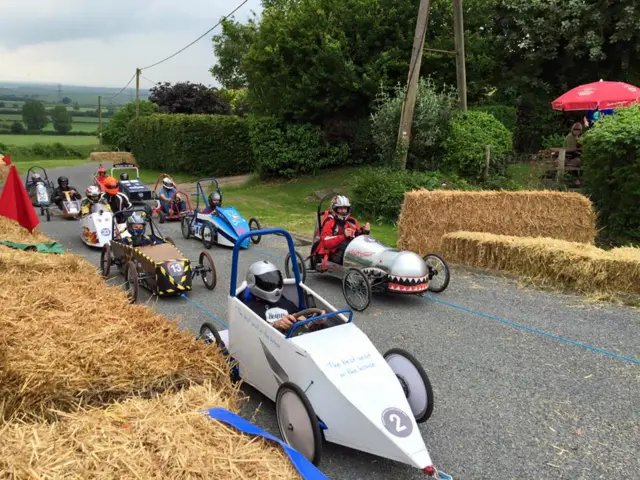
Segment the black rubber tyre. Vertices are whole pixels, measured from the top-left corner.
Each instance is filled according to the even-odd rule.
[[[450,272],[449,267],[446,261],[440,255],[436,254],[426,254],[423,258],[429,269],[429,291],[436,293],[440,293],[444,291],[448,286],[450,281]],[[435,274],[433,274],[433,271],[428,262],[430,260],[435,260],[436,263],[440,263],[443,267],[442,271],[440,270],[435,270]],[[442,283],[435,286],[431,283],[432,278],[437,276],[438,277],[444,276]]]
[[[44,209],[42,206],[40,210],[40,215],[43,216],[44,216],[45,212],[44,213]]]
[[[181,230],[182,234],[185,239],[189,239],[191,236],[191,225],[192,219],[195,217],[186,215],[181,219]]]
[[[305,283],[306,279],[307,272],[306,265],[302,256],[296,250],[295,252],[297,259],[298,266],[300,271],[302,283]],[[285,260],[285,278],[294,278],[291,259],[291,254],[287,253]]]
[[[398,348],[392,348],[383,355],[383,356],[396,375],[403,389],[408,400],[417,423],[422,423],[429,419],[432,414],[434,407],[434,397],[431,383],[424,369],[418,360],[405,350]],[[426,395],[426,399],[420,398]],[[425,406],[423,400],[427,400]]]
[[[111,250],[110,244],[107,244],[102,247],[100,261],[100,265],[101,273],[104,278],[108,278],[110,271],[112,261]]]
[[[199,257],[199,266],[211,270],[205,274],[201,273],[200,275],[206,288],[209,290],[213,290],[216,286],[217,282],[217,275],[215,265],[211,256],[208,252],[202,251]]]
[[[249,220],[249,227],[251,231],[256,230],[260,230],[261,226],[258,220],[254,217]],[[255,237],[251,237],[251,242],[254,244],[259,244],[261,240],[261,236],[257,236]]]
[[[161,224],[165,223],[166,219],[166,217],[165,213],[161,210],[158,213],[158,217],[160,225]]]
[[[221,338],[217,329],[213,324],[205,322],[201,325],[198,337],[197,336],[196,340],[201,340],[208,344],[215,343],[219,348],[223,349],[227,348]]]
[[[203,245],[207,249],[211,249],[215,242],[215,233],[212,224],[207,222],[203,224],[201,232]]]
[[[302,389],[291,382],[285,382],[279,387],[276,397],[276,416],[280,435],[284,441],[307,458],[311,462],[315,465],[320,463],[322,448],[322,435],[318,420],[310,401]]]
[[[47,221],[50,221],[51,219],[50,209],[48,207],[45,209],[46,217]]]
[[[343,294],[348,304],[353,310],[360,311],[364,311],[369,305],[371,301],[372,295],[371,285],[367,277],[358,268],[349,268],[346,272],[343,278],[342,285]],[[363,298],[358,301],[353,298],[354,290],[352,286],[353,282],[357,282],[361,284],[364,291],[360,292],[364,298]]]
[[[136,266],[133,261],[129,261],[126,265],[125,272],[125,289],[127,292],[131,303],[136,303],[138,297],[139,291],[139,285],[138,274]]]

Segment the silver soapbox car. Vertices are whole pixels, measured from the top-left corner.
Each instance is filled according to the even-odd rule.
[[[363,311],[369,306],[373,292],[388,292],[400,294],[423,295],[427,290],[437,294],[447,289],[450,279],[450,272],[447,262],[439,255],[432,253],[421,257],[412,251],[401,251],[383,244],[370,235],[360,235],[350,241],[344,250],[327,256],[317,253],[320,242],[320,233],[329,213],[323,210],[323,203],[334,194],[323,197],[318,206],[316,227],[310,255],[304,258],[296,251],[297,262],[304,282],[308,273],[328,273],[342,278],[343,294],[349,306],[356,311]],[[289,279],[292,275],[291,255],[287,254],[285,261],[285,273]]]

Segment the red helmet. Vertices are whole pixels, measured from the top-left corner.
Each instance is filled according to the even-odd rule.
[[[106,170],[101,164],[98,169],[98,176],[104,177],[105,175],[106,177]]]

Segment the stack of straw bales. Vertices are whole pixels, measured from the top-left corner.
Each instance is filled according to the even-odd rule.
[[[92,152],[89,157],[89,161],[93,162],[97,162],[105,164],[120,163],[124,162],[136,165],[137,167],[137,163],[133,155],[129,152]]]
[[[442,248],[444,254],[450,261],[475,267],[499,270],[523,275],[533,280],[571,288],[585,294],[616,294],[621,293],[640,294],[640,248],[621,248],[605,251],[591,245],[548,238],[533,238],[497,235],[486,233],[461,231],[448,234],[443,237]]]
[[[237,413],[241,402],[238,390],[230,381],[230,366],[217,350],[194,340],[192,335],[179,330],[176,323],[139,305],[131,305],[121,288],[106,285],[93,266],[74,254],[51,255],[19,251],[0,245],[0,445],[0,478],[299,478],[281,449],[265,441],[251,438],[197,413],[201,408],[221,406]],[[0,238],[20,242],[51,242],[45,235],[37,234],[33,237],[10,220],[0,217]]]
[[[406,193],[403,204],[398,229],[398,244],[400,248],[415,251],[421,254],[441,252],[442,246],[442,238],[445,234],[458,231],[483,232],[504,235],[513,235],[527,237],[547,237],[574,242],[593,244],[596,233],[596,214],[590,201],[581,194],[543,191],[505,192],[484,191],[476,192],[452,191],[439,190],[435,191],[420,190]]]
[[[0,156],[0,183],[4,183],[8,176],[10,167],[6,166],[6,165],[2,160],[3,156],[1,154]]]

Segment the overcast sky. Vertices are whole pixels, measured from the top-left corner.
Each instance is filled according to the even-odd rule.
[[[92,0],[6,0],[0,3],[0,80],[50,82],[65,84],[114,87],[123,87],[139,67],[150,65],[172,54],[197,38],[240,4],[243,0],[110,0],[99,2]],[[155,82],[188,81],[214,85],[214,81],[208,71],[215,61],[211,44],[211,36],[220,31],[219,27],[182,53],[162,64],[142,72],[143,76]],[[260,14],[260,0],[250,0],[233,16],[242,22],[249,17],[251,9]],[[141,79],[141,87],[151,88],[153,84]]]

